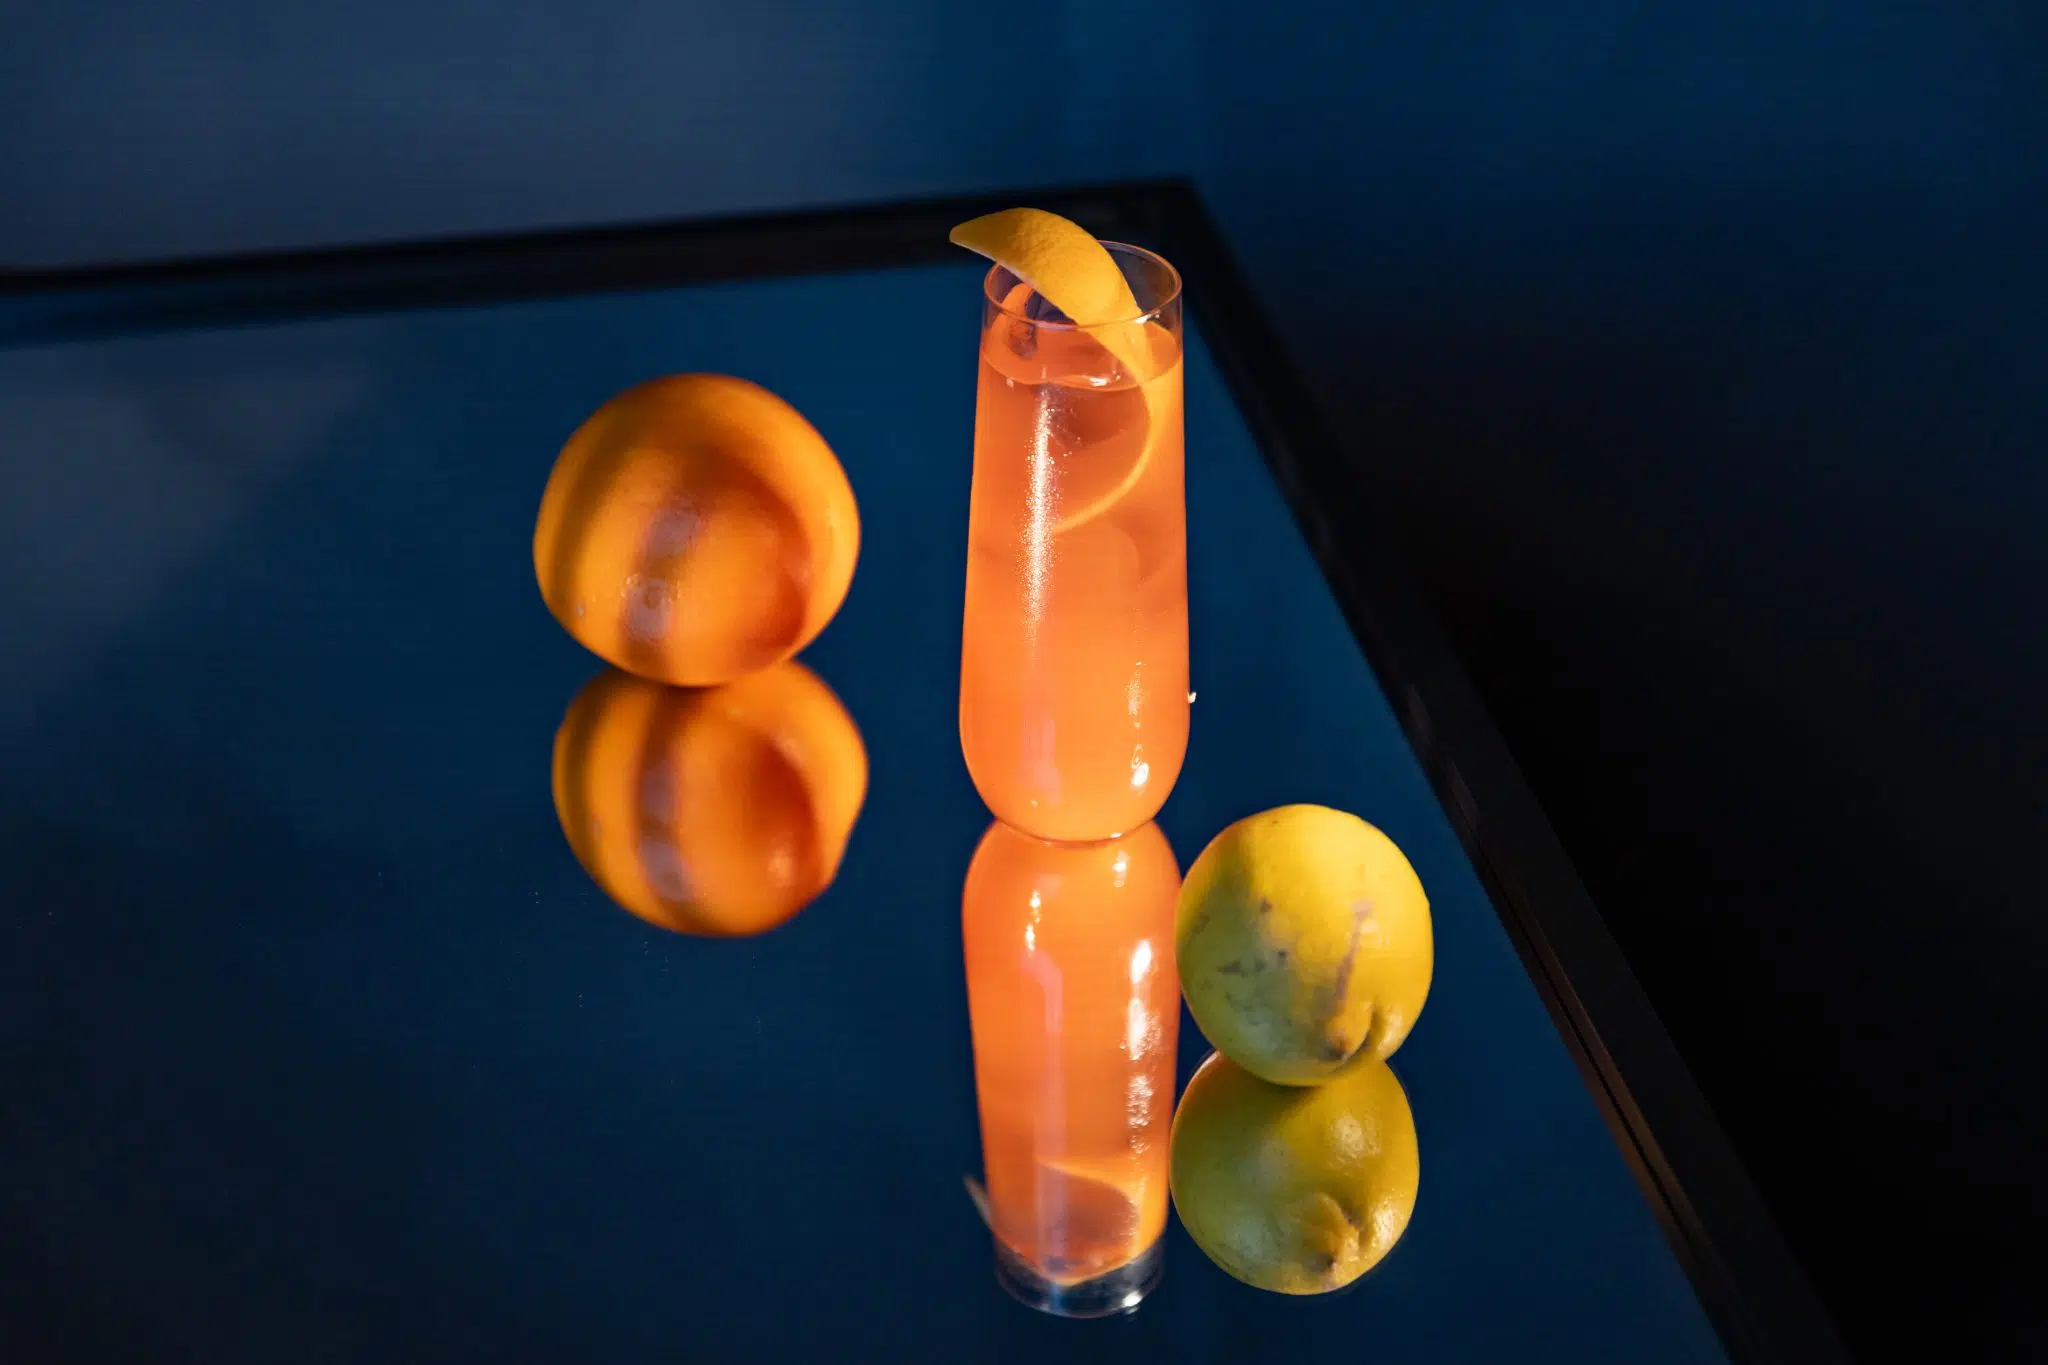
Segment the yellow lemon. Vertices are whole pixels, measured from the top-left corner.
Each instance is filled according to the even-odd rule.
[[[1171,1186],[1174,1205],[1191,1238],[1223,1271],[1255,1287],[1285,1294],[1313,1295],[1344,1287],[1382,1260],[1403,1235],[1412,1216],[1419,1183],[1418,1141],[1412,1111],[1398,1079],[1382,1060],[1363,1055],[1313,1089],[1272,1085],[1215,1052],[1197,1070],[1179,1104],[1172,1129]]]
[[[1355,816],[1320,805],[1290,805],[1246,817],[1216,836],[1188,870],[1177,905],[1176,960],[1189,1009],[1209,1043],[1251,1073],[1274,1083],[1312,1085],[1359,1056],[1386,1058],[1400,1046],[1424,1005],[1433,972],[1433,936],[1427,897],[1408,859],[1381,831]]]

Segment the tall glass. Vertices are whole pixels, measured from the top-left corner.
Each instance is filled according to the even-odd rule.
[[[959,732],[968,769],[985,803],[1000,820],[1043,838],[1083,842],[1133,831],[1156,815],[1183,766],[1189,726],[1181,297],[1179,276],[1164,259],[1135,247],[1105,243],[1133,289],[1140,316],[1099,326],[1077,326],[1000,265],[985,278],[964,619]]]
[[[1169,1196],[1170,1144],[1179,1001],[1174,955],[1174,907],[1180,880],[1172,850],[1157,826],[1149,823],[1118,840],[1076,846],[1047,843],[997,823],[987,831],[970,864],[963,891],[963,939],[985,1175],[985,1205],[995,1243],[998,1278],[1016,1297],[1042,1310],[1069,1316],[1099,1316],[1132,1308],[1160,1279]]]

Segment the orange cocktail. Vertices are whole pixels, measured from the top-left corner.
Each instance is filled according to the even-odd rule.
[[[995,1237],[999,1277],[1016,1296],[1044,1310],[1082,1317],[1128,1309],[1158,1280],[1169,1198],[1170,1142],[1179,1000],[1174,958],[1174,911],[1180,871],[1159,827],[1148,823],[1119,840],[1067,846],[1038,840],[997,823],[987,831],[971,862],[963,892],[963,938],[984,1162],[986,1210]]]
[[[1158,813],[1183,764],[1189,725],[1181,316],[1178,276],[1164,260],[1135,248],[1106,242],[1137,312],[1093,325],[1077,326],[1002,264],[988,272],[981,334],[960,697],[960,732],[964,756],[981,797],[1000,820],[1047,839],[1094,840],[1135,830]]]

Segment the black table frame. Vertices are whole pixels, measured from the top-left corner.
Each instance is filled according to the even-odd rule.
[[[1192,185],[1179,180],[1061,188],[681,222],[49,270],[0,270],[0,346],[37,345],[173,330],[907,265],[958,258],[945,233],[963,218],[1024,202],[1069,216],[1102,236],[1152,245],[1180,267],[1200,329],[1328,582],[1564,1039],[1731,1355],[1739,1361],[1811,1364],[1847,1359],[1832,1327],[1475,692],[1392,551],[1380,509],[1363,494],[1351,461],[1371,456],[1336,439]]]

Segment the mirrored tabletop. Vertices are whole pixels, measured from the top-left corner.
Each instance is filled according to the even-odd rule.
[[[55,335],[17,328],[0,354],[0,586],[7,627],[0,704],[0,1322],[33,1361],[1277,1360],[1713,1362],[1724,1358],[1714,1329],[1356,642],[1222,378],[1198,305],[1187,330],[1186,437],[1193,724],[1186,766],[1159,820],[1181,869],[1231,820],[1282,803],[1317,802],[1363,815],[1408,853],[1434,911],[1437,970],[1427,1009],[1391,1063],[1414,1108],[1422,1176],[1411,1227],[1385,1262],[1345,1292],[1295,1300],[1238,1284],[1170,1225],[1162,1282],[1133,1313],[1096,1322],[1052,1319],[1010,1299],[965,1180],[982,1169],[962,948],[962,878],[990,821],[962,764],[956,721],[980,267],[959,261],[742,279],[684,287]],[[608,900],[568,848],[550,787],[551,750],[569,702],[603,668],[552,620],[536,589],[530,548],[540,490],[564,438],[607,397],[655,374],[731,372],[786,397],[838,452],[858,498],[864,535],[850,596],[801,661],[843,701],[868,755],[869,781],[836,879],[791,921],[758,937],[710,940],[658,929]],[[1179,1080],[1209,1052],[1184,1015]]]

